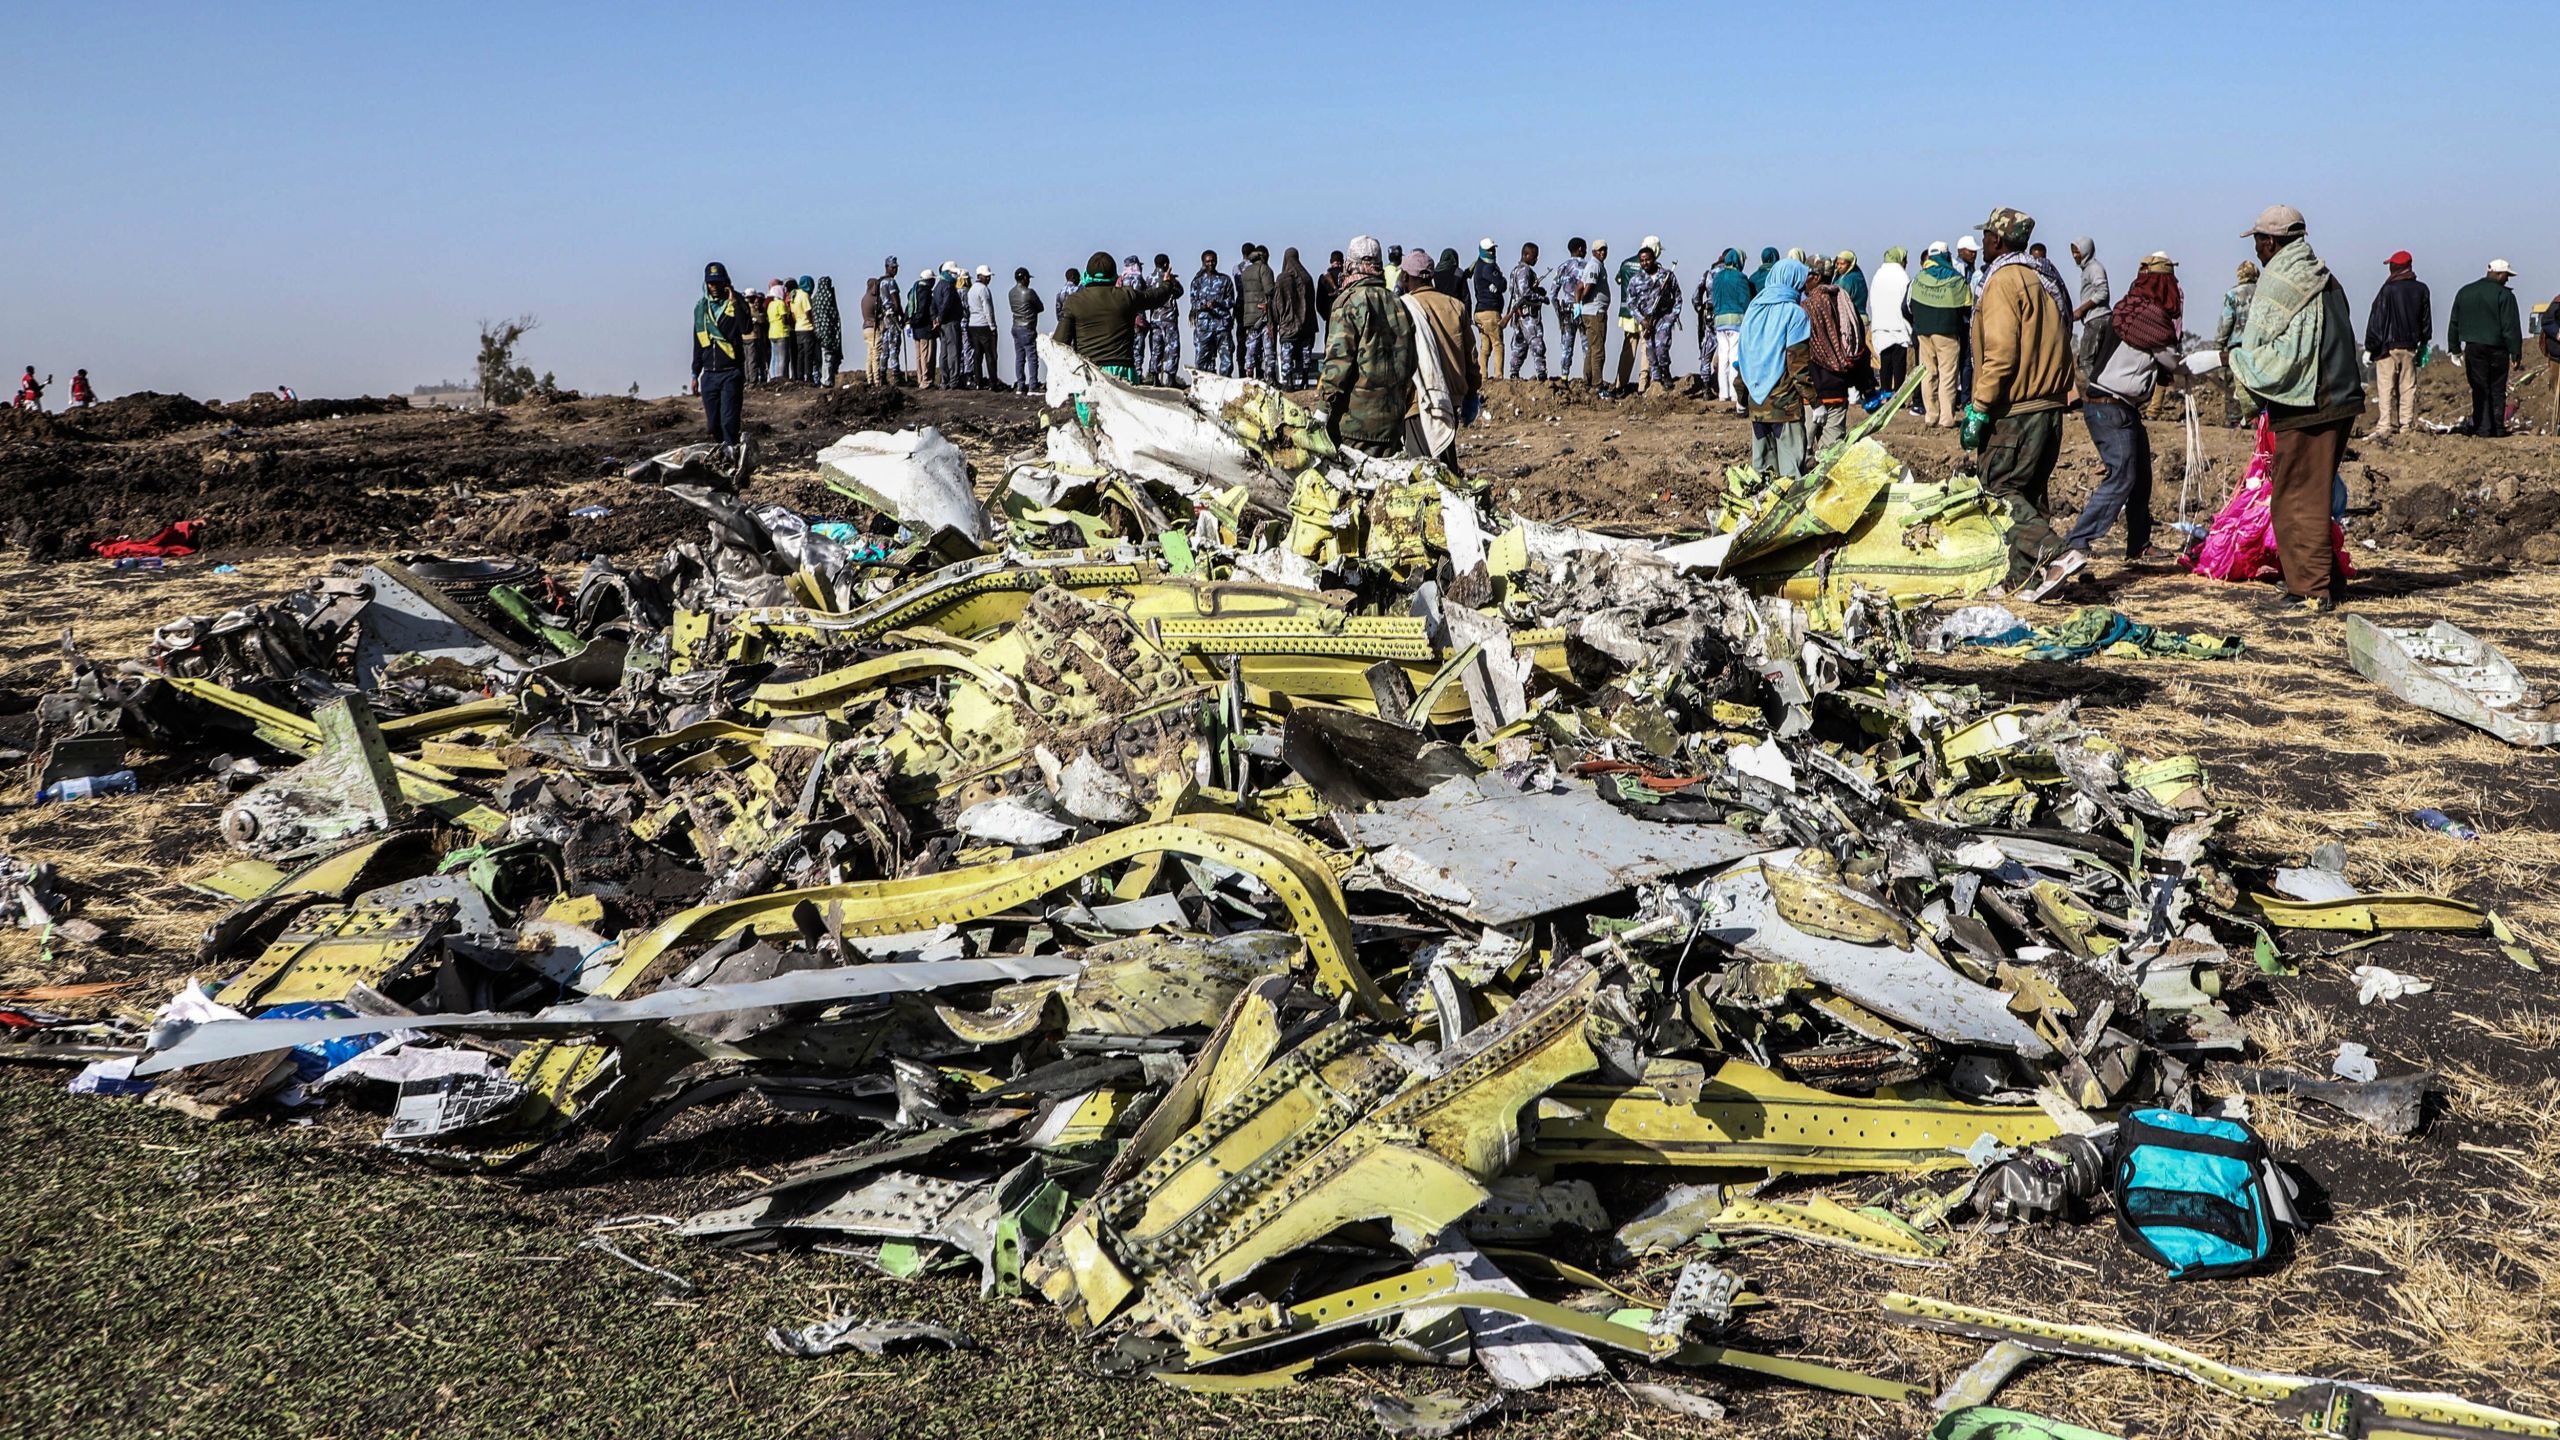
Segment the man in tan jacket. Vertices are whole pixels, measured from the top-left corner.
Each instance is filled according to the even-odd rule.
[[[1480,399],[1482,374],[1469,335],[1469,316],[1464,302],[1436,288],[1429,254],[1417,248],[1407,252],[1401,265],[1402,304],[1413,317],[1416,364],[1413,404],[1405,423],[1408,454],[1414,458],[1428,458],[1456,470],[1456,430],[1470,419]]]
[[[2018,588],[2060,548],[2047,519],[2049,484],[2058,459],[2066,398],[2072,381],[2066,289],[2051,263],[2027,253],[2035,221],[2023,213],[2006,207],[1994,211],[1983,229],[1983,253],[1991,263],[1972,320],[1973,387],[1960,432],[1964,448],[1978,453],[1984,493],[2006,503],[2012,514],[2010,588]]]

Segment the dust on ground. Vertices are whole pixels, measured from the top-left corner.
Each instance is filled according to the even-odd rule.
[[[1285,1390],[1210,1399],[1101,1375],[1056,1309],[979,1300],[968,1274],[891,1281],[857,1260],[798,1249],[751,1255],[618,1231],[616,1245],[698,1287],[681,1294],[581,1243],[599,1220],[706,1207],[837,1141],[829,1121],[731,1107],[694,1113],[624,1162],[482,1180],[430,1173],[367,1148],[377,1116],[199,1126],[157,1109],[65,1097],[62,1072],[0,1068],[0,1267],[14,1305],[0,1342],[16,1423],[41,1434],[702,1433],[841,1437],[1224,1433],[1257,1436],[1369,1436],[1363,1393],[1440,1389],[1448,1377],[1410,1369],[1332,1371]],[[2268,1061],[2323,1072],[2340,1039],[2367,1043],[2387,1073],[2434,1068],[2445,1091],[2420,1137],[2385,1141],[2318,1107],[2271,1096],[2252,1100],[2259,1123],[2306,1180],[2315,1227],[2289,1265],[2267,1276],[2171,1286],[2098,1223],[1958,1240],[1946,1269],[1916,1270],[1776,1241],[1733,1262],[1773,1302],[1743,1344],[1940,1385],[1980,1346],[1882,1324],[1873,1299],[1892,1288],[2151,1332],[2237,1363],[2437,1389],[2534,1410],[2560,1409],[2560,1012],[2549,978],[2514,967],[2476,938],[2397,937],[2366,951],[2312,955],[2293,978],[2229,972],[2231,1006]],[[1928,663],[2021,703],[2077,698],[2088,721],[2144,758],[2191,752],[2206,762],[2241,849],[2288,861],[2340,839],[2359,887],[2452,893],[2499,907],[2545,956],[2560,956],[2560,778],[2548,761],[2399,702],[2347,669],[2341,621],[2279,612],[2272,588],[2121,568],[2103,555],[2084,594],[2155,624],[2240,635],[2241,660],[2023,664],[1979,653]],[[188,971],[193,939],[220,907],[181,884],[224,863],[214,782],[173,764],[146,774],[143,795],[47,809],[0,808],[0,852],[53,861],[103,941],[44,954],[31,934],[0,934],[0,984],[128,981],[108,1003],[142,1012]],[[1674,396],[1609,404],[1498,385],[1496,423],[1470,435],[1467,459],[1529,513],[1664,530],[1693,526],[1747,431]],[[0,555],[0,740],[60,677],[65,628],[97,659],[133,656],[152,623],[277,593],[319,565],[330,545],[246,555],[235,574],[212,574],[213,555],[148,573]],[[2537,684],[2560,685],[2546,638],[2560,572],[2414,553],[2367,490],[2358,497],[2355,608],[2381,624],[2449,618],[2504,646]],[[1730,1426],[1669,1420],[1604,1387],[1552,1396],[1484,1433],[1592,1437],[1638,1434],[1909,1435],[1926,1428],[1922,1414],[1708,1373],[1680,1378],[1734,1407]],[[2177,1437],[2279,1434],[2276,1418],[2161,1375],[2049,1362],[2023,1372],[2002,1400],[2095,1426]],[[987,1347],[975,1353],[785,1361],[760,1336],[833,1310],[952,1324]],[[551,426],[531,447],[643,450],[612,432],[690,438],[680,406],[582,402],[579,416],[503,416],[480,440]],[[2552,442],[2423,436],[2360,449],[2475,485],[2482,453],[2553,486]],[[985,425],[966,445],[982,470],[1037,422],[1011,397],[919,396],[894,421]],[[500,492],[511,503],[632,495],[594,474],[536,480],[544,458]],[[2436,990],[2385,1006],[2358,1007],[2349,970],[2368,961],[2428,978]],[[1886,441],[1924,474],[1953,461],[1952,438],[1901,420]],[[437,419],[384,414],[323,423],[362,435],[383,425],[427,463]],[[814,447],[835,436],[775,405],[757,417],[775,439]],[[2484,832],[2467,843],[2407,823],[2421,805],[2451,811]],[[1866,1204],[1895,1188],[1870,1179],[1785,1186]],[[2095,464],[2076,425],[2059,494]],[[2207,449],[2236,472],[2247,437],[2222,431]],[[1673,1279],[1666,1268],[1621,1277],[1657,1297]],[[810,483],[784,463],[765,480],[775,496]],[[2177,431],[2158,426],[2173,504]],[[411,533],[351,553],[428,544]]]

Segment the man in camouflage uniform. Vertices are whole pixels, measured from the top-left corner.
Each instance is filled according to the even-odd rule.
[[[1194,371],[1234,376],[1236,357],[1232,332],[1236,305],[1236,287],[1233,278],[1218,271],[1216,251],[1203,251],[1200,270],[1190,284],[1195,355]]]
[[[1382,456],[1400,453],[1404,443],[1404,421],[1412,405],[1416,358],[1414,323],[1406,308],[1384,286],[1381,244],[1372,236],[1356,236],[1348,246],[1346,283],[1336,302],[1326,356],[1318,384],[1319,409],[1336,440]]]
[[[1161,253],[1154,257],[1153,284],[1159,288],[1170,287],[1170,294],[1163,304],[1147,314],[1141,340],[1143,348],[1137,359],[1141,377],[1146,383],[1170,386],[1177,384],[1180,358],[1180,298],[1184,290],[1172,273],[1169,256]]]
[[[1559,263],[1547,284],[1556,312],[1559,329],[1559,356],[1557,374],[1559,378],[1570,379],[1574,372],[1576,351],[1583,335],[1578,293],[1590,263],[1584,238],[1577,236],[1568,241],[1568,257]]]
[[[1509,373],[1513,379],[1533,378],[1542,381],[1548,378],[1543,311],[1550,299],[1536,268],[1541,253],[1535,242],[1526,242],[1520,248],[1519,259],[1509,274],[1510,300],[1507,320]],[[1536,369],[1533,377],[1526,368],[1532,361]]]
[[[1648,245],[1638,250],[1634,267],[1628,271],[1624,287],[1625,309],[1636,322],[1642,343],[1645,385],[1668,385],[1671,379],[1671,345],[1682,297],[1679,279],[1669,267],[1661,264],[1655,249]]]

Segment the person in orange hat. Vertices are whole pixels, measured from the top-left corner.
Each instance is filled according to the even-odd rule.
[[[2430,288],[2413,276],[2413,256],[2403,249],[2387,258],[2388,277],[2372,301],[2365,336],[2365,349],[2375,364],[2380,413],[2369,439],[2382,438],[2415,426],[2417,352],[2431,342],[2433,330]]]

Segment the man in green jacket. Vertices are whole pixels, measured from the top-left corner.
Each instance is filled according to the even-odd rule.
[[[1165,273],[1155,284],[1140,286],[1118,285],[1118,269],[1108,251],[1096,251],[1089,258],[1078,288],[1061,302],[1053,338],[1108,375],[1132,384],[1139,380],[1134,366],[1135,316],[1162,305],[1180,293],[1180,287]]]
[[[1414,323],[1403,305],[1384,287],[1382,248],[1376,237],[1356,236],[1347,248],[1346,279],[1333,307],[1326,357],[1319,377],[1318,398],[1328,428],[1337,440],[1383,456],[1400,453],[1404,440],[1403,422],[1412,405],[1416,360]]]
[[[2304,217],[2293,206],[2269,206],[2244,238],[2253,238],[2262,271],[2243,330],[2228,358],[2234,379],[2262,402],[2273,430],[2274,454],[2269,475],[2270,516],[2289,605],[2314,612],[2335,605],[2343,592],[2345,577],[2336,570],[2331,530],[2331,489],[2353,427],[2364,411],[2365,396],[2352,317],[2343,289],[2308,245]]]
[[[2509,286],[2514,271],[2505,259],[2492,260],[2485,275],[2457,292],[2447,336],[2447,351],[2461,361],[2472,393],[2473,405],[2470,433],[2476,437],[2506,437],[2506,394],[2510,371],[2522,356],[2522,330],[2517,302]]]

